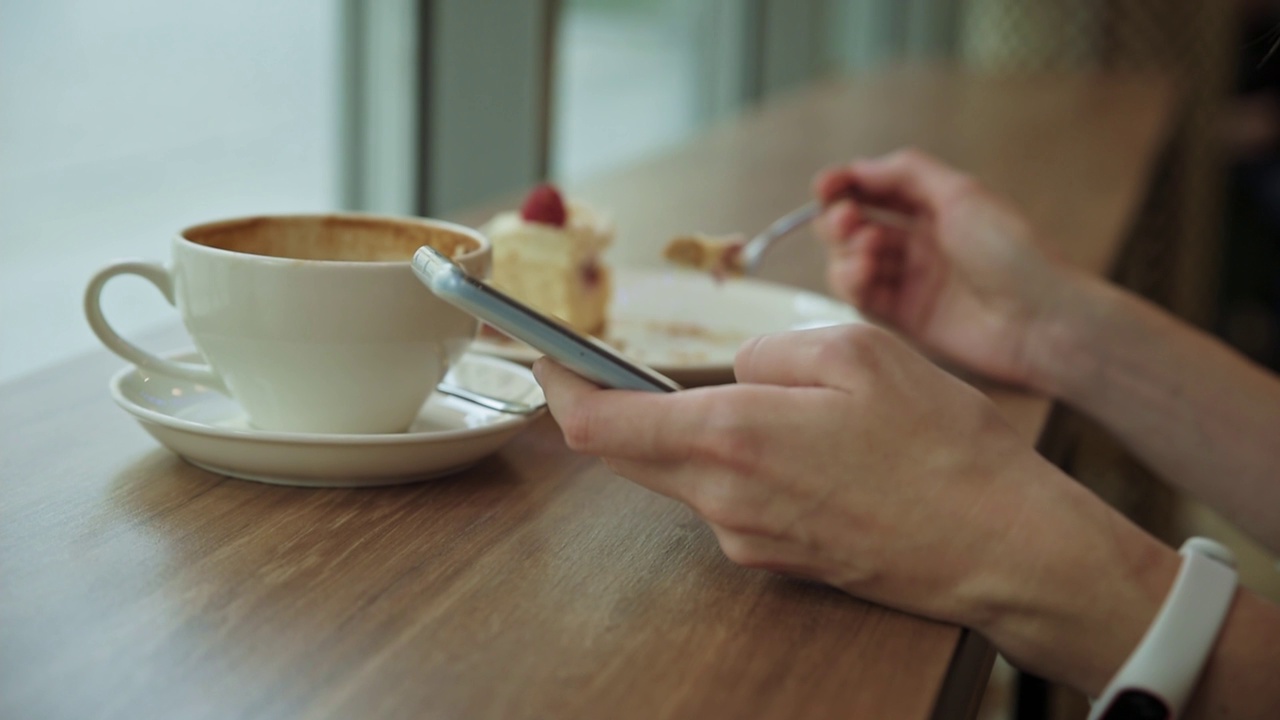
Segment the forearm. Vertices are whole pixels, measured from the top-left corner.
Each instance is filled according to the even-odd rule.
[[[1181,322],[1142,299],[1100,281],[1075,276],[1068,285],[1057,311],[1035,328],[1029,350],[1040,386],[1101,422],[1162,477],[1221,510],[1273,550],[1280,550],[1280,382],[1213,338]]]

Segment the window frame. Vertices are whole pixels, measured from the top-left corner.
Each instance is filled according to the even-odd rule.
[[[381,0],[377,3],[344,0],[346,103],[344,110],[345,206],[354,210],[400,214],[447,215],[511,194],[549,175],[558,30],[563,0]],[[695,11],[699,36],[716,38],[699,53],[699,122],[707,124],[735,115],[758,101],[822,77],[833,65],[831,20],[840,0],[702,0]]]

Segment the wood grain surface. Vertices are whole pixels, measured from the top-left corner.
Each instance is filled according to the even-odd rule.
[[[0,718],[927,718],[971,713],[991,658],[956,628],[887,610],[825,588],[732,566],[690,511],[613,476],[600,462],[568,453],[549,417],[482,464],[444,481],[373,490],[305,490],[230,480],[192,467],[158,446],[109,400],[105,382],[121,362],[102,350],[0,387]],[[758,110],[659,157],[573,189],[613,213],[622,232],[615,262],[656,262],[660,244],[677,231],[753,230],[804,200],[810,175],[824,164],[912,143],[958,162],[1023,205],[1059,251],[1083,267],[1103,272],[1119,246],[1174,107],[1169,87],[1143,78],[985,78],[926,68],[825,83]],[[791,250],[769,259],[768,276],[818,288],[822,258],[813,242],[799,237]],[[1042,399],[992,389],[1001,408],[1030,440],[1038,436],[1050,404]],[[158,350],[185,344],[176,330],[151,340]]]

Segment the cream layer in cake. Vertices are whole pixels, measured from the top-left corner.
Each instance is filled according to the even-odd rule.
[[[481,229],[492,244],[492,266],[490,281],[495,287],[544,313],[558,318],[580,332],[600,335],[604,332],[611,295],[610,275],[600,256],[612,242],[614,233],[611,225],[584,206],[569,202],[565,228],[524,220],[518,212],[505,212],[496,216]]]

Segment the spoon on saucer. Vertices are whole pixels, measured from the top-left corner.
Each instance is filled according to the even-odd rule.
[[[531,404],[510,401],[483,394],[448,382],[440,382],[435,389],[442,394],[457,398],[484,408],[513,415],[530,415],[536,413],[545,407],[545,403]]]

